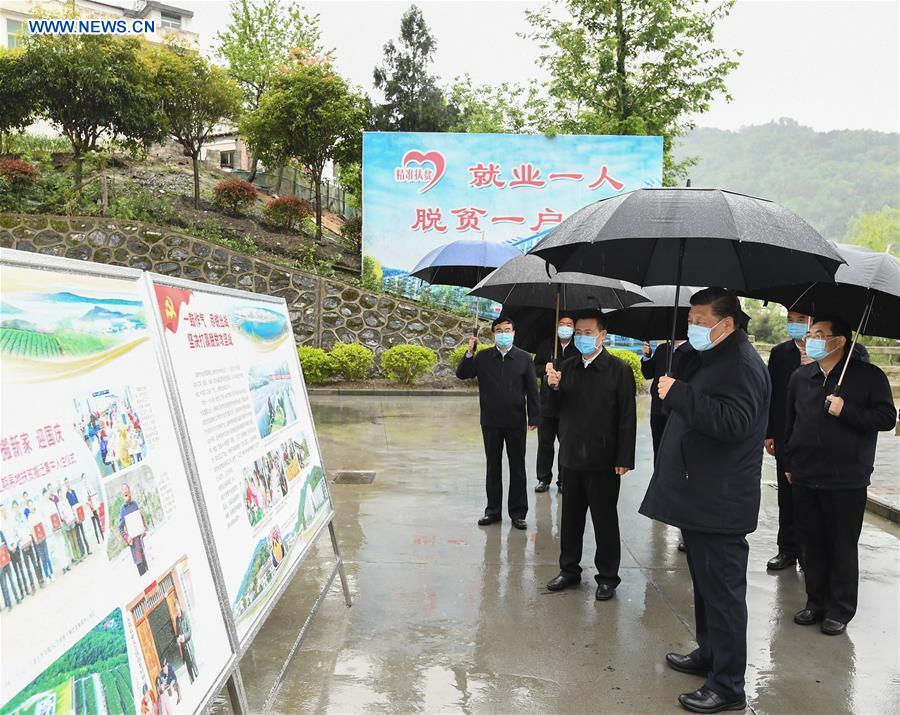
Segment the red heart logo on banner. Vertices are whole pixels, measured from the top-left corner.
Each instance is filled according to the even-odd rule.
[[[423,153],[417,150],[410,150],[403,155],[402,165],[405,169],[409,163],[430,163],[434,166],[435,174],[430,182],[420,189],[418,193],[424,193],[435,185],[442,177],[446,167],[446,163],[442,153],[434,150]]]

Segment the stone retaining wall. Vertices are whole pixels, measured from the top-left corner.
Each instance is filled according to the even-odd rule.
[[[359,342],[379,353],[392,346],[405,343],[423,345],[437,351],[440,359],[436,375],[449,374],[448,354],[471,335],[471,321],[388,295],[369,292],[355,286],[271,263],[165,227],[120,219],[2,214],[0,218],[0,246],[51,255],[131,267],[182,278],[282,297],[287,301],[297,343],[330,349],[336,341]]]

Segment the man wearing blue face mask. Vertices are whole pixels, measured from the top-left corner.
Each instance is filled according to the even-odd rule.
[[[574,334],[574,316],[567,313],[561,313],[557,325],[557,336],[543,342],[536,351],[534,361],[536,374],[541,381],[541,418],[538,430],[538,446],[536,468],[538,482],[534,492],[541,493],[549,491],[553,476],[553,463],[555,455],[555,445],[559,432],[559,417],[550,395],[550,389],[546,376],[546,365],[552,361],[554,366],[558,368],[561,362],[575,354],[576,350],[572,339]],[[557,488],[561,493],[563,486],[562,471],[557,463]],[[556,355],[554,361],[554,342],[556,346]]]
[[[724,288],[707,288],[692,295],[687,338],[697,354],[687,367],[682,360],[677,379],[665,375],[659,379],[658,392],[669,415],[652,477],[639,513],[682,530],[693,585],[697,649],[688,654],[668,653],[665,661],[673,670],[706,677],[702,688],[679,695],[679,703],[687,710],[706,713],[743,709],[746,703],[744,683],[747,655],[746,575],[749,547],[745,536],[756,529],[759,509],[763,442],[765,438],[771,386],[766,367],[741,327],[742,316],[738,297]]]
[[[491,324],[496,348],[476,353],[477,337],[472,337],[469,342],[469,349],[457,368],[457,378],[462,379],[478,378],[480,416],[486,460],[486,481],[487,503],[484,515],[478,522],[482,527],[502,520],[502,456],[505,443],[510,475],[508,502],[508,513],[515,528],[522,530],[528,528],[525,519],[528,509],[526,471],[525,467],[526,429],[535,430],[539,422],[539,398],[536,375],[530,354],[513,345],[514,335],[514,322],[502,316]]]
[[[778,554],[767,562],[767,568],[771,570],[781,570],[796,564],[800,553],[799,542],[795,532],[792,487],[785,477],[784,455],[785,412],[788,384],[791,376],[798,367],[812,362],[805,352],[805,337],[812,319],[808,315],[794,311],[788,311],[786,331],[790,339],[773,347],[769,355],[768,366],[772,389],[765,445],[766,452],[776,458],[779,522],[777,537]]]
[[[794,621],[801,626],[821,623],[821,631],[828,635],[841,635],[856,612],[858,596],[858,545],[867,499],[867,489],[874,464],[878,431],[894,429],[896,416],[889,382],[881,368],[853,357],[849,360],[839,396],[835,395],[837,382],[847,359],[846,354],[851,341],[851,329],[839,319],[817,318],[810,327],[806,339],[807,354],[816,362],[799,368],[791,377],[786,402],[785,429],[785,475],[792,484],[796,524],[804,555],[804,572],[807,596],[806,606],[794,615]]]
[[[620,541],[617,507],[621,478],[634,467],[636,428],[635,382],[633,373],[626,363],[604,349],[602,343],[606,333],[604,316],[598,311],[578,317],[575,326],[574,344],[580,354],[567,359],[557,371],[551,363],[546,364],[547,379],[560,421],[560,463],[565,473],[565,487],[560,535],[560,573],[546,585],[549,591],[557,591],[577,586],[581,580],[581,562],[586,514],[590,510],[595,535],[596,601],[612,599],[619,583]]]

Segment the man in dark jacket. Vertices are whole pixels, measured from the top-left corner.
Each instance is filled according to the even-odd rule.
[[[540,394],[541,401],[540,410],[541,419],[538,429],[538,445],[536,469],[538,482],[534,491],[540,493],[547,492],[552,481],[553,462],[555,454],[555,445],[559,432],[559,417],[550,398],[550,389],[546,379],[546,365],[551,362],[557,369],[562,361],[576,353],[572,338],[574,334],[574,315],[567,313],[561,313],[558,320],[556,337],[546,340],[538,347],[534,360],[536,374],[541,381]],[[557,488],[561,492],[563,481],[561,471],[557,463]],[[554,343],[557,347],[554,356]]]
[[[539,422],[539,397],[534,366],[530,354],[514,346],[514,326],[511,320],[501,316],[494,321],[492,328],[496,348],[475,353],[478,337],[471,337],[468,351],[456,370],[459,379],[478,378],[481,423],[486,460],[486,479],[487,505],[484,516],[477,522],[483,526],[500,521],[502,517],[502,452],[505,443],[510,474],[508,501],[508,513],[515,528],[524,530],[527,526],[525,519],[528,509],[525,461],[526,439],[526,423],[530,430],[536,429]]]
[[[547,586],[552,592],[575,586],[581,581],[581,561],[586,513],[590,509],[595,534],[596,600],[611,600],[619,583],[620,542],[617,509],[621,477],[633,468],[636,429],[635,383],[633,373],[626,363],[603,349],[602,342],[606,335],[605,321],[601,313],[595,312],[576,320],[575,345],[580,354],[565,360],[558,372],[551,363],[546,364],[547,381],[552,390],[551,398],[560,418],[560,462],[565,474],[565,495],[562,514],[560,572]]]
[[[772,389],[765,445],[766,452],[776,458],[779,523],[777,536],[778,554],[767,562],[767,569],[780,570],[796,564],[800,553],[799,542],[795,533],[792,490],[785,476],[784,457],[785,413],[788,385],[792,373],[801,366],[813,362],[805,353],[805,336],[811,321],[810,316],[794,311],[788,311],[786,329],[789,336],[788,340],[773,347],[769,355],[768,366]]]
[[[670,342],[666,341],[657,345],[655,351],[651,350],[650,342],[644,342],[642,348],[641,371],[644,378],[652,380],[650,391],[651,400],[650,423],[653,446],[654,462],[658,452],[660,441],[665,428],[667,417],[657,391],[659,378],[666,374],[670,349]],[[679,358],[685,349],[690,349],[689,344],[683,340],[676,340],[672,366],[673,374],[677,371]]]
[[[756,529],[759,509],[762,455],[771,385],[766,367],[740,326],[740,302],[734,294],[722,288],[707,288],[692,295],[687,338],[697,353],[688,369],[680,369],[677,379],[666,376],[659,378],[658,392],[669,415],[654,472],[640,510],[643,515],[682,529],[694,591],[697,649],[686,655],[668,653],[665,660],[672,669],[707,677],[701,689],[678,696],[682,707],[693,712],[715,712],[745,708],[746,633],[747,629],[746,575],[749,547],[745,536]]]
[[[785,423],[786,478],[792,483],[796,524],[803,550],[807,600],[806,607],[793,616],[799,625],[811,625],[822,621],[821,631],[831,636],[842,633],[856,612],[858,591],[858,544],[867,498],[867,489],[874,466],[877,432],[895,429],[896,412],[888,379],[877,366],[851,358],[838,397],[836,387],[846,360],[845,355],[851,340],[850,328],[838,319],[817,319],[810,327],[806,342],[807,355],[817,362],[799,368],[791,377],[788,389]]]

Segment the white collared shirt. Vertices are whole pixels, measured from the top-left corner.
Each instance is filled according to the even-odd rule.
[[[591,357],[586,359],[582,356],[583,367],[587,368],[603,351],[602,345],[600,349],[596,354]]]

